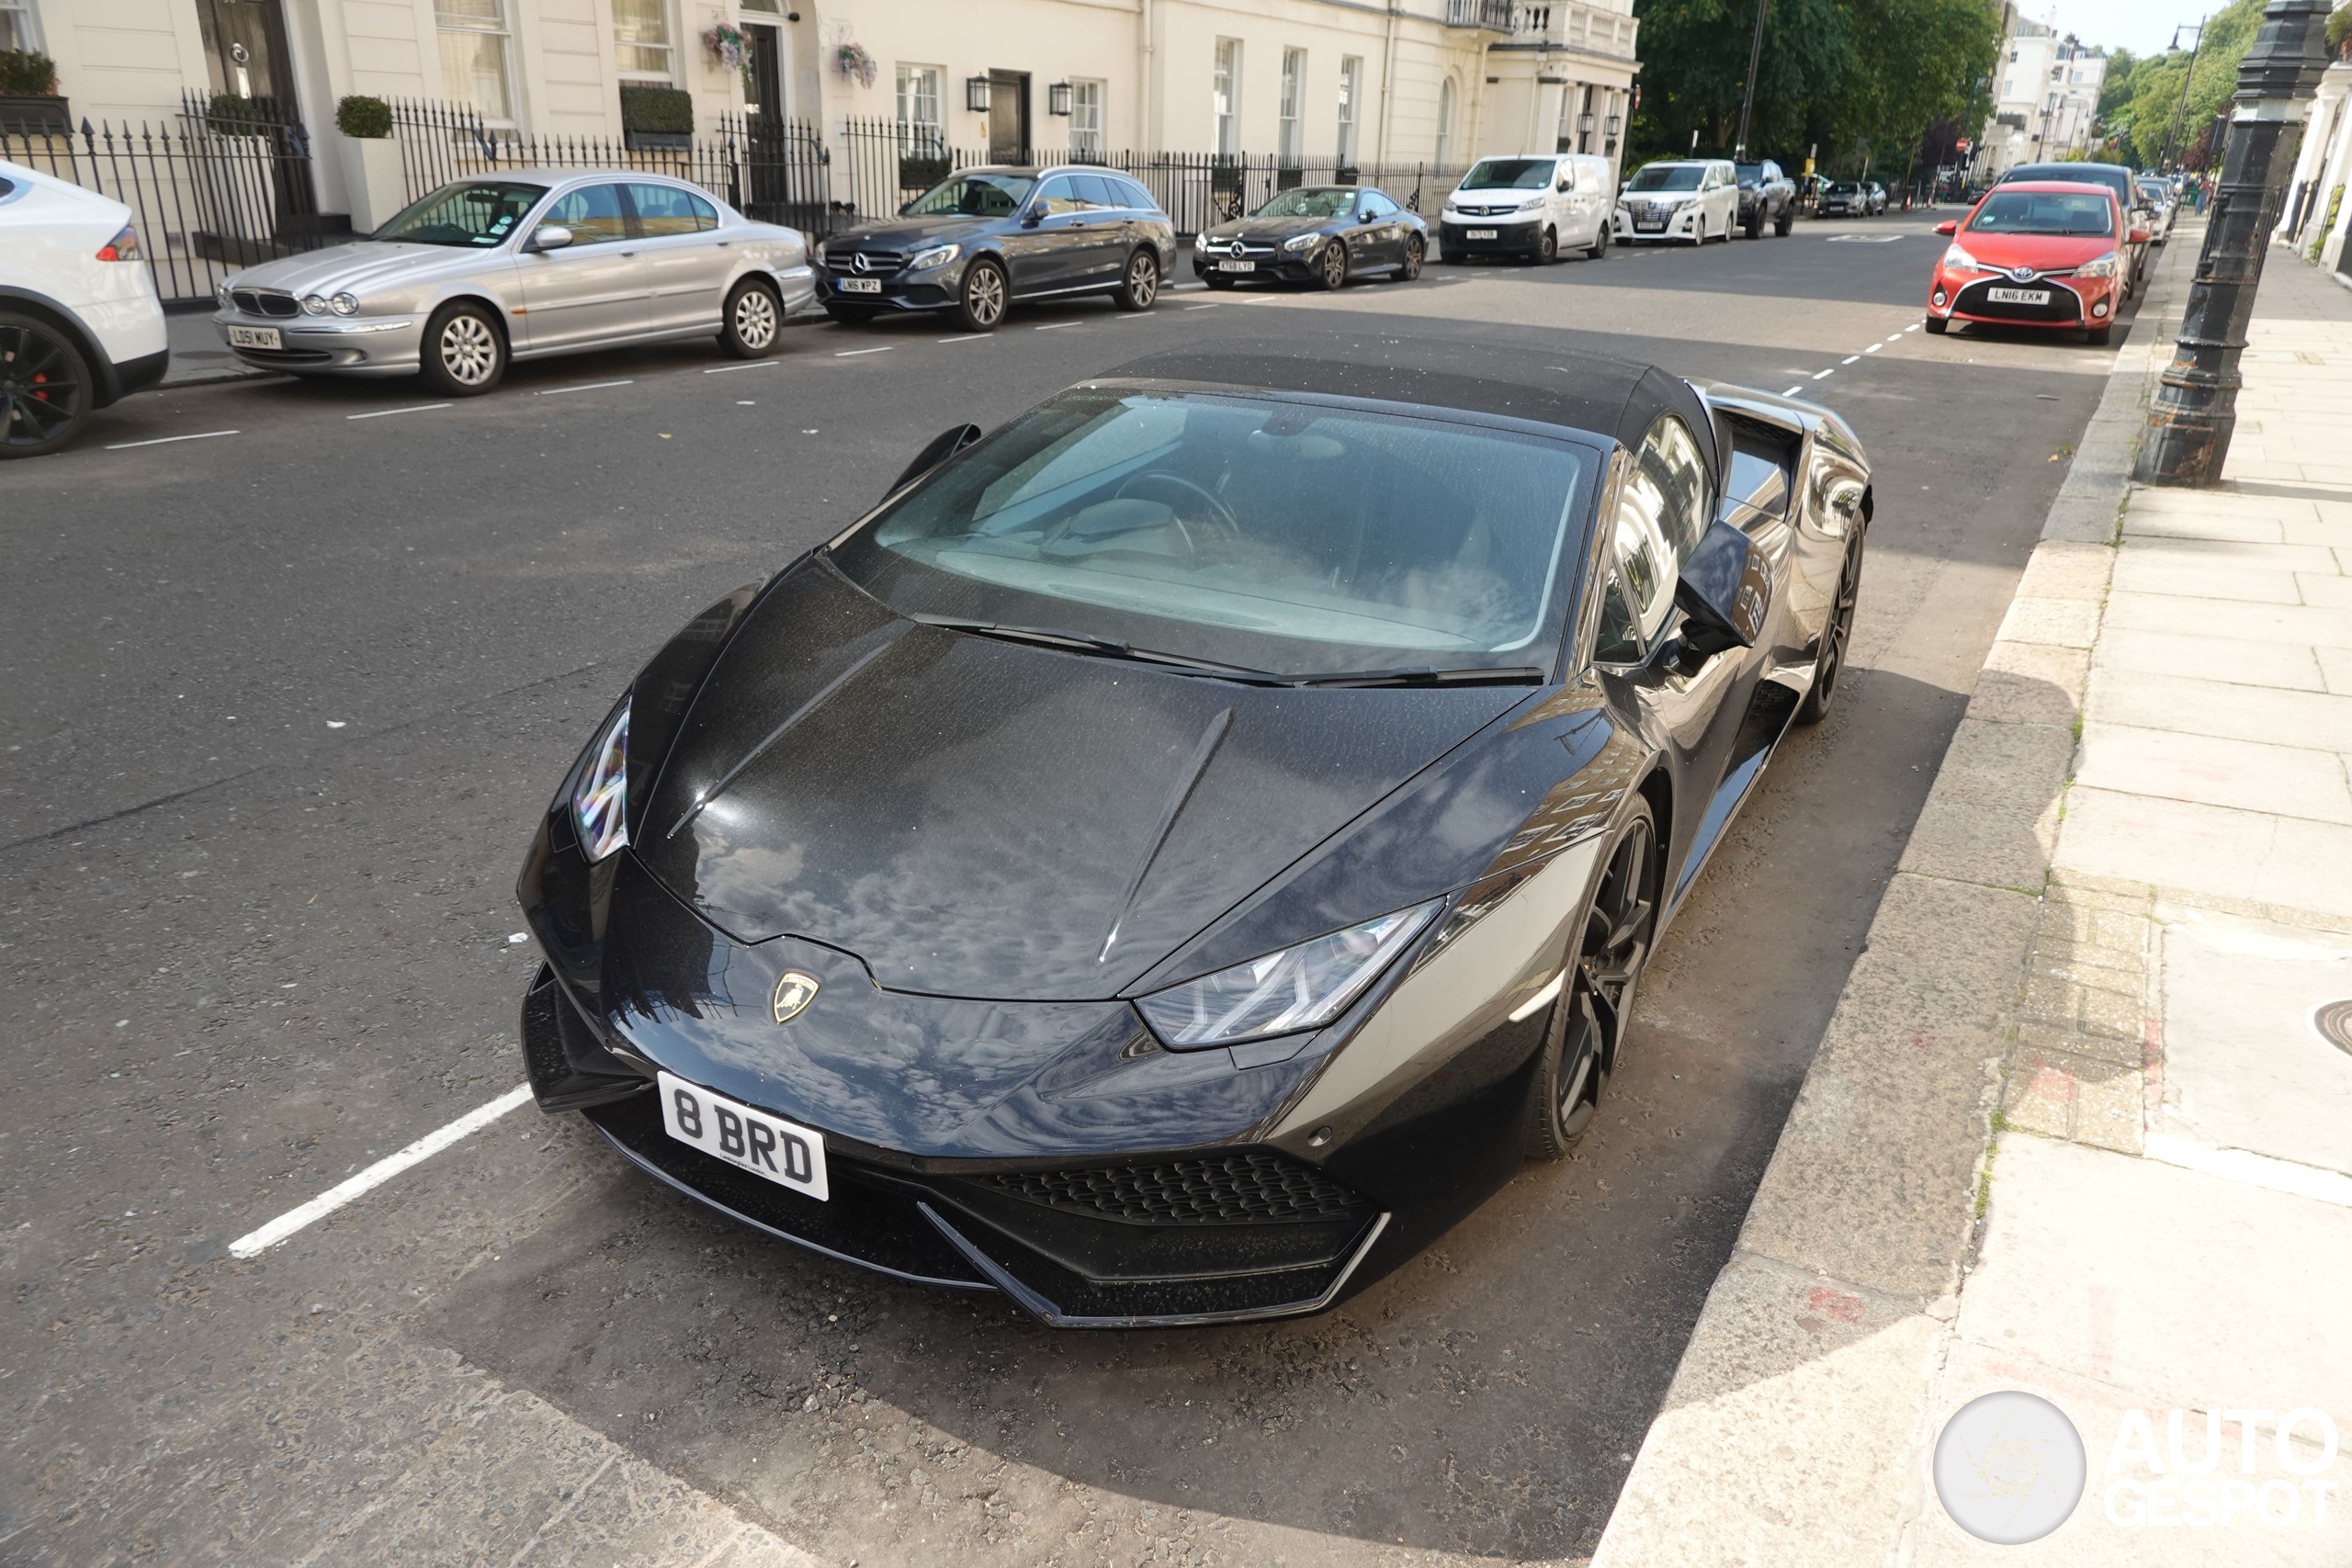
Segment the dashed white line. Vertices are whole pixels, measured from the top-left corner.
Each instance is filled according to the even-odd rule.
[[[1880,352],[1884,344],[1873,344],[1867,346],[1863,352],[1867,354]]]
[[[1907,326],[1905,330],[1905,333],[1919,331],[1921,323],[1915,322]],[[1897,341],[1892,338],[1888,341]]]
[[[633,378],[609,381],[554,389],[540,389],[534,395],[544,396],[605,389],[633,384]]]
[[[857,350],[838,352],[832,356],[839,357],[848,357],[876,354],[893,351],[894,345],[886,345]]]
[[[1858,362],[1860,355],[1853,355],[1846,357],[1841,363],[1843,365],[1850,366]]]
[[[187,441],[207,439],[241,434],[237,429],[218,431],[109,445],[105,449],[117,450]]]
[[[735,371],[771,367],[778,363],[775,358],[750,361],[738,364],[705,368],[701,373],[705,375],[729,373]]]
[[[1781,395],[1784,397],[1793,397],[1804,389],[1804,385],[1800,383],[1786,389]]]
[[[993,334],[988,333],[972,333],[957,335],[933,341],[937,344],[943,344],[982,340]]]
[[[1898,333],[1888,336],[1884,341],[1890,344],[1901,342],[1902,333]]]
[[[1078,326],[1085,323],[1074,321],[1054,323],[1049,323],[1036,326],[1033,330],[1041,332]]]
[[[431,404],[401,406],[345,416],[349,421],[363,420],[449,408],[454,405],[448,402],[439,402]]]
[[[1834,374],[1835,367],[1829,367],[1817,372],[1811,379],[1816,381]]]
[[[1186,307],[1182,309],[1187,311],[1200,310],[1219,308],[1220,302],[1211,302],[1199,305]]]
[[[532,1095],[527,1082],[420,1139],[230,1244],[232,1257],[252,1258],[435,1154],[453,1145],[525,1103]]]

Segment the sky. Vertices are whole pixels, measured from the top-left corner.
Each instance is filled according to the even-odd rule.
[[[2052,23],[2061,34],[2072,32],[2085,43],[2112,51],[2120,48],[2138,55],[2162,52],[2172,39],[2176,25],[2196,25],[2207,13],[2219,9],[2222,0],[2021,0],[2019,13],[2036,20]],[[2193,40],[2194,33],[2182,33],[2184,49]]]

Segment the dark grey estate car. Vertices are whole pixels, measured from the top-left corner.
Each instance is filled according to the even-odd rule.
[[[902,208],[896,217],[850,231],[825,242],[817,259],[818,299],[834,321],[859,325],[885,312],[951,312],[967,332],[992,332],[1013,301],[1086,293],[1106,293],[1125,310],[1149,308],[1175,263],[1174,237],[1170,219],[1142,184],[1101,167],[977,167],[958,171]]]

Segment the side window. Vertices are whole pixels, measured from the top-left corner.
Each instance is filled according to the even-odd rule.
[[[1109,180],[1100,175],[1080,175],[1070,176],[1078,199],[1086,207],[1095,209],[1116,209],[1125,205]]]
[[[680,187],[649,183],[632,183],[628,190],[639,220],[641,233],[648,238],[693,233],[717,228],[717,214],[711,205]]]
[[[1362,209],[1367,211],[1374,220],[1384,220],[1396,215],[1400,210],[1395,203],[1378,192],[1369,192],[1362,197],[1360,205]]]
[[[1627,482],[1627,492],[1639,489],[1656,498],[1651,509],[1676,566],[1689,558],[1707,525],[1711,514],[1709,472],[1693,434],[1681,419],[1671,413],[1660,416],[1642,443]]]
[[[1618,572],[1612,569],[1605,581],[1593,656],[1596,662],[1619,665],[1638,663],[1643,656],[1635,619]]]
[[[1677,572],[1677,561],[1659,523],[1665,499],[1656,485],[1638,470],[1629,474],[1622,489],[1611,542],[1615,560],[1615,581],[1623,594],[1624,615],[1645,645],[1656,643],[1670,615]]]
[[[620,241],[628,237],[619,185],[606,184],[580,187],[555,198],[539,220],[560,225],[571,231],[574,247]]]
[[[1113,186],[1123,193],[1126,205],[1143,212],[1155,212],[1159,210],[1159,203],[1143,186],[1134,181],[1116,176],[1108,176]]]
[[[1046,216],[1059,216],[1081,210],[1082,205],[1078,197],[1071,176],[1059,175],[1047,180],[1040,188],[1035,200],[1038,209]]]
[[[1564,162],[1558,165],[1556,185],[1561,191],[1573,193],[1579,187],[1576,169],[1572,164]]]

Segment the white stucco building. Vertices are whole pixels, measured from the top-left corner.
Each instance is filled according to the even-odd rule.
[[[2108,62],[2102,54],[2047,25],[2018,17],[1993,70],[1994,107],[1979,141],[1973,173],[1981,181],[1996,180],[2007,169],[2020,164],[2053,161],[2083,153],[2096,140],[2098,107]]]
[[[2294,244],[2301,254],[2352,283],[2352,42],[2348,42],[2345,55],[2330,65],[2321,81],[2311,107],[2276,238]]]

